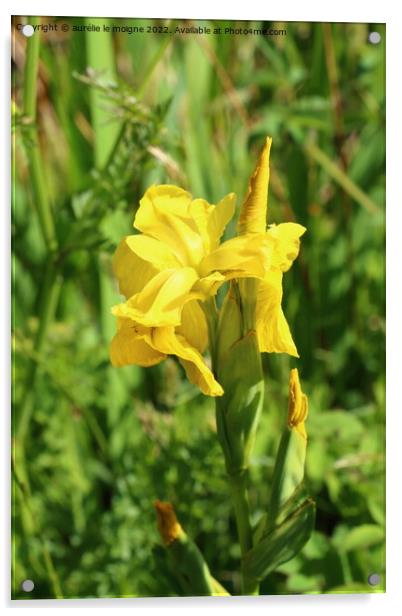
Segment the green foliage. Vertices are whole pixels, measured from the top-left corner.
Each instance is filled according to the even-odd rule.
[[[259,541],[245,556],[243,566],[245,571],[249,577],[261,581],[271,572],[278,568],[278,566],[292,559],[301,549],[309,539],[314,527],[315,509],[314,503],[310,500],[306,500],[301,506],[294,511],[280,524],[263,535]]]
[[[32,126],[32,79],[27,94],[24,82],[25,43],[20,33],[13,73],[14,153],[13,219],[13,418],[15,437],[13,445],[13,594],[14,598],[174,595],[181,592],[159,545],[153,503],[156,498],[173,501],[180,522],[203,554],[213,576],[232,593],[239,593],[237,536],[215,424],[213,404],[187,383],[179,365],[172,359],[147,370],[136,367],[113,369],[109,364],[108,347],[114,326],[109,307],[120,300],[111,269],[111,257],[120,238],[131,232],[135,209],[145,189],[152,183],[176,183],[213,202],[234,190],[240,204],[264,136],[272,135],[269,223],[295,220],[307,227],[300,257],[284,280],[284,307],[301,359],[263,355],[266,394],[251,465],[250,497],[257,522],[267,510],[276,454],[286,420],[288,369],[297,365],[310,405],[305,482],[316,503],[316,525],[310,540],[294,558],[275,529],[270,539],[272,560],[258,559],[258,577],[272,571],[262,582],[261,593],[368,592],[367,576],[379,572],[383,591],[385,570],[384,545],[384,301],[384,64],[385,44],[369,45],[367,25],[288,23],[286,37],[177,36],[113,34],[98,58],[95,50],[104,44],[72,30],[60,40],[42,34],[36,83],[38,117]],[[280,519],[297,531],[301,518],[291,510]],[[35,590],[27,596],[19,586],[26,577],[35,581]],[[385,41],[384,26],[374,26]],[[45,210],[36,200],[45,194]]]

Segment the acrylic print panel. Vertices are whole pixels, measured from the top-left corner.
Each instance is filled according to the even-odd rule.
[[[286,23],[14,16],[12,24],[13,215],[13,554],[12,595],[15,599],[384,592],[385,587],[384,450],[384,167],[385,25],[344,23]]]

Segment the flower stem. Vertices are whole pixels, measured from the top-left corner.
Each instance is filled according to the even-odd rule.
[[[26,58],[24,74],[24,87],[23,108],[27,123],[26,130],[26,142],[27,156],[32,185],[34,204],[37,210],[42,233],[48,252],[53,253],[57,248],[57,243],[52,213],[45,182],[45,176],[39,146],[37,120],[37,85],[39,61],[40,39],[39,31],[27,40]],[[40,18],[35,16],[29,20],[32,25],[40,24]]]
[[[37,354],[42,351],[48,328],[54,317],[60,293],[62,280],[53,263],[49,262],[45,270],[40,295],[39,318],[39,323],[34,342],[34,347]],[[33,384],[35,380],[37,368],[37,362],[30,360],[26,381],[26,385],[21,399],[18,416],[18,424],[16,428],[16,441],[21,449],[28,431],[33,408],[32,403]]]
[[[27,42],[24,76],[24,95],[23,100],[24,114],[28,122],[25,135],[27,156],[35,206],[37,211],[44,243],[46,248],[45,267],[39,297],[39,324],[34,344],[37,352],[41,352],[48,328],[53,319],[61,286],[61,280],[56,268],[55,259],[57,248],[57,241],[52,213],[46,185],[44,180],[46,176],[39,147],[37,117],[37,85],[39,64],[40,36],[38,31],[34,36],[30,37]],[[17,431],[17,441],[22,451],[24,439],[28,431],[32,409],[32,393],[34,389],[33,385],[36,374],[36,363],[31,361],[27,373],[27,380],[20,404]],[[40,24],[40,17],[32,16],[29,23],[35,26]]]
[[[245,470],[241,474],[235,475],[228,475],[229,484],[233,503],[242,559],[251,548],[253,544],[252,539],[252,529],[250,521],[250,513],[247,486],[247,476]],[[259,595],[259,583],[247,577],[242,570],[242,595]]]

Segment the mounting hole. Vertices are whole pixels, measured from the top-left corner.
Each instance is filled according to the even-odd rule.
[[[21,587],[24,592],[31,592],[34,588],[34,583],[32,580],[28,579],[27,579],[22,582]]]
[[[375,31],[370,33],[368,37],[369,42],[376,45],[377,43],[378,45],[381,41],[381,34],[378,32]]]
[[[23,36],[30,37],[34,34],[34,29],[32,25],[28,24],[25,24],[22,29]]]
[[[377,586],[380,583],[381,579],[380,575],[376,573],[373,573],[368,576],[368,581],[369,585],[373,586]]]

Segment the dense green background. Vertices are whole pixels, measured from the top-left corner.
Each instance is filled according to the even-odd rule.
[[[251,498],[256,513],[264,510],[280,432],[286,419],[288,370],[297,365],[310,403],[307,473],[309,488],[317,503],[316,532],[300,554],[263,583],[262,593],[368,591],[367,575],[380,572],[384,588],[384,202],[385,198],[384,161],[385,28],[380,25],[287,23],[273,26],[287,31],[287,36],[217,36],[51,32],[41,35],[39,77],[30,85],[24,77],[27,40],[17,31],[13,47],[13,88],[15,137],[13,202],[14,448],[13,597],[23,597],[20,582],[28,577],[36,583],[31,597],[95,597],[175,594],[178,586],[167,567],[156,529],[153,502],[156,498],[172,500],[187,531],[198,544],[216,577],[232,592],[239,592],[238,557],[235,526],[215,431],[213,402],[184,380],[182,370],[173,358],[147,370],[136,367],[114,369],[109,364],[108,347],[115,328],[109,307],[120,300],[111,271],[111,256],[121,236],[131,232],[134,212],[145,189],[153,182],[175,183],[212,202],[234,190],[240,204],[265,135],[272,135],[269,222],[297,221],[307,227],[298,261],[285,278],[284,308],[302,359],[263,355],[268,392],[253,460]],[[46,243],[39,218],[48,205],[53,221]],[[26,117],[37,92],[38,124],[29,124]],[[381,31],[383,42],[375,46],[366,42],[369,30]],[[167,23],[110,20],[110,25],[163,25]],[[59,18],[57,23],[82,24],[83,20]],[[108,23],[90,18],[87,23]]]

